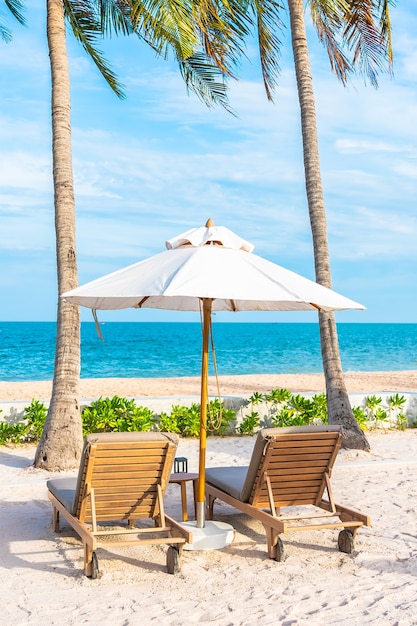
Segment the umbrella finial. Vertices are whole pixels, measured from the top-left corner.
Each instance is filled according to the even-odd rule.
[[[207,228],[214,227],[215,225],[213,220],[211,219],[213,218],[209,218],[206,223],[205,226]]]

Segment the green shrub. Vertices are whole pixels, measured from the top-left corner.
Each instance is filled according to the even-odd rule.
[[[226,409],[223,403],[217,398],[209,402],[207,409],[207,433],[214,435],[223,436],[231,434],[234,434],[234,423],[236,415],[235,411],[230,409]]]
[[[387,398],[388,411],[390,426],[396,427],[401,430],[407,429],[408,424],[408,420],[406,415],[402,411],[403,406],[406,402],[406,398],[402,395],[401,396],[397,393],[394,395],[392,395]]]
[[[258,412],[252,411],[251,413],[245,416],[245,417],[239,426],[237,430],[242,435],[248,435],[253,436],[255,430],[259,425],[260,417]]]
[[[235,428],[236,412],[226,408],[217,398],[209,402],[207,409],[207,434],[224,436],[238,433],[242,435],[253,435],[260,422],[260,415],[253,407],[263,402],[270,403],[269,416],[273,426],[279,427],[327,423],[328,419],[326,397],[324,393],[317,394],[310,399],[283,389],[275,389],[268,393],[254,392],[246,404],[252,404],[252,411],[243,420],[239,426]],[[176,405],[172,406],[170,414],[162,412],[157,421],[151,409],[141,406],[137,406],[134,399],[123,398],[116,395],[111,398],[100,398],[82,409],[82,422],[84,435],[96,432],[129,431],[147,431],[156,426],[159,431],[173,432],[185,437],[198,437],[200,433],[200,405],[195,403],[188,407]],[[388,422],[389,426],[404,430],[408,425],[408,418],[401,410],[406,401],[405,397],[395,394],[386,399],[387,407],[382,407],[382,398],[375,395],[365,398],[364,407],[353,407],[352,411],[357,422],[363,429],[375,427]],[[45,404],[32,398],[31,404],[24,409],[24,417],[22,423],[14,423],[0,422],[0,445],[7,443],[33,443],[39,441],[44,427],[47,411]],[[417,426],[415,419],[411,426]]]
[[[4,445],[8,443],[12,443],[17,444],[25,442],[26,438],[26,434],[27,428],[26,424],[21,423],[13,424],[9,424],[5,422],[0,422],[0,445]]]
[[[169,432],[173,433],[182,434],[181,433],[176,416],[172,414],[168,414],[163,412],[159,415],[158,428],[159,432]]]
[[[84,435],[96,432],[111,432],[116,431],[120,432],[143,431],[149,431],[154,420],[153,412],[149,409],[145,407],[137,406],[134,399],[130,400],[116,395],[111,398],[100,398],[92,403],[88,406],[83,408],[82,413],[83,431]]]
[[[26,422],[25,442],[38,442],[42,434],[47,414],[47,408],[45,404],[32,398],[31,404],[24,409],[24,418]]]
[[[358,407],[353,407],[352,410],[354,416],[360,427],[365,430],[367,429],[367,416],[365,412],[362,407],[356,406]]]
[[[176,405],[171,408],[171,416],[176,419],[180,434],[185,437],[198,437],[200,432],[200,404],[192,403],[190,407]]]
[[[200,404],[192,403],[190,407],[175,405],[171,407],[171,414],[161,413],[158,426],[159,431],[166,430],[177,433],[185,437],[198,437],[200,433]],[[207,435],[225,435],[234,433],[233,423],[235,419],[235,411],[227,409],[224,406],[217,398],[209,402],[207,409]]]
[[[36,443],[40,439],[43,429],[47,413],[47,408],[44,403],[32,398],[31,404],[24,409],[23,422],[10,424],[6,422],[0,422],[0,444],[11,443]]]

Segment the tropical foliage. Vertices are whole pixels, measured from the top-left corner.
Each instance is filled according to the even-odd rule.
[[[215,398],[208,403],[207,435],[218,436],[243,435],[253,436],[260,427],[278,427],[316,425],[328,423],[326,396],[322,393],[309,398],[285,389],[275,389],[268,393],[255,392],[242,407],[240,420],[237,419],[236,411],[225,408],[224,403]],[[162,412],[158,415],[148,407],[137,405],[134,399],[116,396],[100,398],[82,409],[83,435],[98,432],[136,432],[153,430],[176,433],[184,437],[198,437],[200,430],[200,405],[193,402],[190,406],[172,405],[170,413]],[[386,397],[384,405],[382,398],[375,395],[365,397],[362,406],[353,407],[355,417],[363,429],[392,429],[405,430],[408,426],[409,420],[403,409],[407,398],[398,394]],[[34,399],[24,410],[22,421],[11,423],[6,420],[0,423],[0,445],[8,443],[34,443],[38,441],[42,433],[47,413],[47,409],[44,403]],[[411,425],[417,427],[417,416]],[[254,406],[258,406],[258,411],[254,411]]]

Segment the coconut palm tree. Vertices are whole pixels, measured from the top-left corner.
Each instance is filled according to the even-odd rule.
[[[392,60],[392,50],[388,0],[309,0],[312,20],[320,39],[327,49],[332,69],[345,85],[350,73],[358,69],[377,87],[377,73],[384,68],[384,62],[390,68]],[[287,0],[290,19],[292,46],[301,116],[302,138],[307,199],[313,243],[316,281],[328,288],[332,288],[324,197],[321,178],[315,103],[305,24],[305,10],[303,0]],[[343,375],[334,313],[319,313],[320,337],[328,407],[329,423],[342,425],[344,447],[369,450],[369,445],[353,415]],[[269,0],[255,0],[252,7],[257,23],[264,84],[268,98],[272,99],[279,69],[278,62],[280,43],[278,34],[281,27],[283,6]]]
[[[227,107],[226,85],[217,78],[231,72],[227,62],[228,42],[217,37],[214,28],[219,31],[220,19],[213,13],[209,19],[188,7],[184,9],[181,4],[150,3],[125,0],[47,0],[47,36],[51,68],[52,142],[58,294],[56,350],[52,394],[44,429],[35,456],[35,466],[50,470],[68,469],[78,465],[82,444],[82,430],[79,401],[80,354],[80,318],[79,309],[61,300],[58,295],[75,287],[78,283],[76,253],[74,187],[72,165],[70,104],[70,83],[66,45],[66,22],[116,94],[122,96],[122,89],[106,61],[96,47],[96,42],[103,36],[112,32],[137,36],[152,47],[163,58],[172,50],[188,87],[193,90],[208,104],[219,103]],[[240,27],[234,16],[231,31],[243,36],[243,19]],[[238,45],[229,43],[235,55],[239,50]]]

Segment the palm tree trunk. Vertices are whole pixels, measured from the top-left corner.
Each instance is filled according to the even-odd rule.
[[[314,92],[308,51],[303,0],[288,0],[297,86],[301,115],[303,150],[307,198],[313,242],[316,282],[331,289],[331,275],[324,200],[321,177]],[[320,337],[328,407],[329,423],[342,425],[344,447],[368,450],[369,444],[353,415],[343,375],[334,313],[319,312]]]
[[[79,308],[64,302],[59,298],[60,294],[77,286],[78,282],[76,259],[75,230],[75,207],[73,185],[70,108],[70,86],[66,42],[64,12],[62,0],[47,0],[47,34],[51,67],[52,89],[52,142],[56,243],[58,286],[58,303],[55,363],[52,396],[42,436],[36,452],[35,466],[50,470],[63,470],[78,466],[82,445],[82,431],[79,401],[80,351],[80,319]]]

